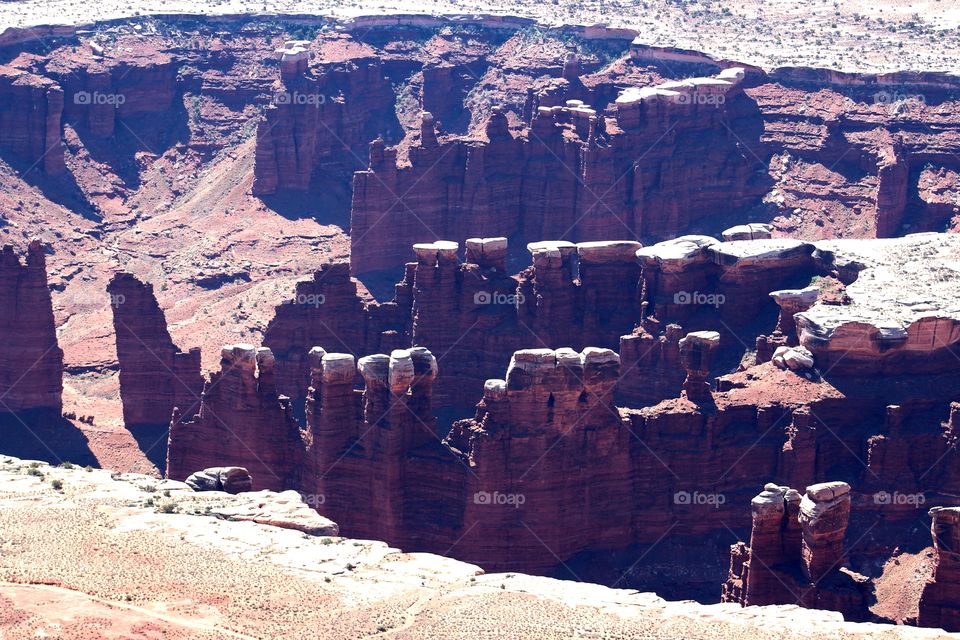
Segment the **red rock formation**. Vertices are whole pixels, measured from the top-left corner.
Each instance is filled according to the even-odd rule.
[[[166,477],[183,480],[195,472],[213,466],[236,466],[248,469],[253,480],[253,489],[284,490],[293,487],[302,462],[302,445],[299,429],[288,398],[278,395],[274,373],[275,362],[271,350],[242,344],[225,346],[222,351],[221,370],[212,374],[204,386],[200,411],[191,419],[175,411],[170,426]]]
[[[108,137],[116,133],[118,120],[126,120],[125,126],[138,130],[138,126],[133,119],[144,114],[153,114],[158,117],[173,111],[178,91],[177,73],[181,62],[176,56],[166,52],[152,51],[148,48],[145,52],[137,52],[125,57],[66,59],[54,59],[45,69],[63,88],[65,97],[63,115],[67,120],[80,123],[96,136]]]
[[[844,567],[843,541],[850,514],[850,487],[846,483],[832,482],[809,486],[802,499],[798,491],[770,483],[752,502],[753,521],[749,548],[740,542],[732,546],[729,577],[723,587],[723,602],[736,602],[742,605],[796,604],[801,606],[839,611],[849,620],[867,620],[870,616],[868,606],[873,602],[873,586],[867,578]]]
[[[395,95],[378,58],[369,51],[342,59],[325,59],[326,49],[307,49],[308,43],[293,41],[277,52],[281,59],[281,76],[271,104],[258,124],[253,193],[257,195],[268,195],[283,189],[307,190],[319,165],[328,160],[342,163],[349,168],[357,167],[356,159],[369,142],[388,129],[396,119],[394,113]],[[310,54],[319,54],[320,62],[310,67]]]
[[[165,316],[157,304],[152,285],[144,283],[131,274],[120,272],[113,277],[107,288],[111,304],[120,372],[120,392],[123,403],[124,423],[128,429],[143,425],[168,425],[174,408],[179,409],[180,415],[190,419],[200,409],[200,395],[203,389],[199,347],[183,352],[173,343],[167,328]]]
[[[48,174],[59,174],[65,170],[64,156],[61,141],[61,117],[64,107],[64,91],[54,80],[18,69],[0,65],[0,147],[11,150],[13,154]]]
[[[369,169],[355,174],[351,227],[353,272],[360,273],[400,266],[397,258],[404,246],[432,237],[503,236],[522,241],[553,237],[578,241],[675,235],[711,212],[742,207],[757,200],[764,191],[751,165],[756,161],[745,156],[736,139],[754,140],[759,134],[756,106],[741,90],[737,76],[704,82],[699,90],[689,83],[663,94],[628,93],[617,104],[616,118],[606,119],[581,103],[536,109],[525,135],[514,139],[506,129],[504,115],[494,111],[486,125],[486,141],[447,139],[435,146],[429,141],[410,149],[410,167],[397,167],[394,154],[372,149]],[[694,180],[703,187],[692,192],[685,186]],[[716,90],[709,104],[697,97]],[[684,159],[695,153],[699,159],[695,164]],[[702,162],[703,149],[708,149],[709,162]]]
[[[43,246],[36,240],[29,243],[26,264],[22,263],[11,245],[5,245],[0,254],[0,332],[6,337],[0,350],[0,413],[14,413],[39,410],[52,413],[58,419],[62,410],[63,353],[58,345],[50,292],[47,284],[46,261]]]
[[[883,150],[878,160],[877,173],[878,182],[876,198],[876,237],[893,237],[899,233],[907,202],[908,182],[910,170],[904,151],[902,141],[896,140],[892,146]]]
[[[620,340],[621,369],[622,373],[617,392],[620,400],[625,406],[636,407],[655,405],[664,399],[678,396],[685,378],[685,372],[680,364],[679,343],[684,334],[680,325],[670,324],[661,332],[654,334],[641,327],[630,334],[622,336]]]
[[[924,587],[920,600],[918,622],[920,626],[938,627],[953,632],[960,631],[960,508],[955,507],[951,508],[936,507],[929,511],[932,521],[931,527],[935,556],[935,564],[934,573]]]

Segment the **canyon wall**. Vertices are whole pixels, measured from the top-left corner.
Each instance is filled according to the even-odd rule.
[[[0,147],[11,151],[14,156],[47,174],[54,175],[62,173],[65,169],[63,149],[61,142],[61,118],[64,107],[64,92],[60,85],[51,79],[19,69],[0,65]]]
[[[395,95],[378,57],[358,46],[356,55],[332,59],[325,55],[326,48],[312,48],[308,41],[291,41],[276,53],[280,58],[280,78],[272,100],[258,123],[253,193],[257,195],[269,195],[284,189],[308,190],[322,162],[338,163],[350,169],[356,168],[369,141],[396,128]],[[310,63],[316,57],[316,64]]]
[[[710,237],[686,236],[645,248],[635,241],[539,242],[527,244],[532,265],[514,276],[507,275],[508,242],[506,238],[468,238],[461,263],[459,243],[440,241],[414,245],[417,262],[408,264],[393,301],[384,303],[360,300],[346,264],[325,266],[309,280],[298,283],[293,299],[279,306],[263,338],[277,358],[278,384],[282,392],[303,403],[309,383],[306,354],[313,345],[361,355],[411,346],[423,346],[436,353],[447,375],[437,379],[434,401],[436,407],[471,408],[485,380],[500,374],[514,351],[533,346],[582,349],[592,345],[621,351],[626,363],[617,393],[624,406],[646,406],[676,395],[683,380],[676,346],[683,328],[698,330],[720,327],[730,354],[742,349],[737,334],[755,330],[758,319],[775,319],[777,306],[767,293],[789,286],[805,286],[818,269],[812,257],[814,245],[799,241],[766,239],[720,242]]]
[[[269,349],[239,344],[225,346],[222,351],[221,370],[210,375],[204,386],[200,407],[195,416],[182,415],[180,410],[174,411],[170,426],[166,476],[183,481],[192,473],[216,465],[204,464],[211,460],[221,461],[217,466],[246,467],[253,479],[253,489],[285,490],[294,487],[293,479],[301,464],[300,432],[288,399],[277,395],[273,356]]]
[[[355,173],[351,227],[353,273],[399,267],[398,257],[406,245],[444,237],[505,236],[521,245],[527,241],[551,238],[578,241],[669,237],[687,231],[694,224],[716,212],[735,210],[757,202],[768,186],[755,172],[755,162],[737,140],[757,141],[762,125],[758,109],[740,88],[743,72],[729,69],[715,78],[702,78],[624,93],[617,101],[613,117],[604,116],[569,94],[566,106],[532,106],[527,130],[518,137],[510,132],[504,112],[495,109],[486,124],[483,139],[437,138],[431,113],[424,113],[420,142],[409,150],[409,165],[398,166],[396,151],[375,142],[371,147],[369,169]]]

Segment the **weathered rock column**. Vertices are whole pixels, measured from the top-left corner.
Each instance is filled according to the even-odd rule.
[[[421,114],[421,147],[424,149],[435,149],[438,145],[438,141],[436,133],[436,123],[433,114],[424,110]]]
[[[0,412],[16,412],[41,409],[60,415],[62,411],[62,389],[63,353],[58,344],[50,291],[47,282],[44,249],[38,240],[29,243],[25,264],[21,263],[12,245],[5,245],[0,254],[0,330],[4,337],[0,350]]]
[[[939,627],[951,632],[960,631],[960,507],[935,507],[928,512],[932,519],[931,530],[935,554],[935,565],[933,574],[923,589],[919,605],[918,625],[922,626]]]
[[[683,394],[692,402],[698,403],[707,401],[711,399],[711,387],[707,379],[710,374],[710,369],[713,357],[719,345],[720,339],[719,333],[711,331],[691,332],[684,338],[679,341],[680,355],[680,361],[687,374],[683,387]]]
[[[794,315],[808,310],[816,303],[819,291],[818,287],[810,286],[802,289],[795,289],[774,291],[769,294],[779,306],[780,310],[776,331],[788,337],[789,344],[794,345],[798,344]]]
[[[839,568],[844,558],[844,537],[848,524],[851,507],[850,485],[843,482],[828,482],[808,486],[800,505],[799,520],[802,530],[802,568],[805,576],[812,582],[816,583],[829,573]]]
[[[784,524],[786,513],[785,488],[768,485],[763,492],[756,496],[751,502],[752,519],[751,536],[749,546],[749,559],[743,563],[747,566],[743,569],[744,600],[741,604],[760,605],[777,603],[783,590],[772,568],[786,562],[784,538]]]

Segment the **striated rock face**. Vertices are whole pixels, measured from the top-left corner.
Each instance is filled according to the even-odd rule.
[[[632,330],[640,313],[640,268],[634,255],[640,244],[632,241],[591,242],[576,244],[561,241],[530,243],[529,250],[533,266],[512,277],[505,271],[507,244],[506,238],[469,238],[465,244],[465,262],[459,262],[459,243],[445,241],[415,244],[416,262],[407,265],[405,279],[396,286],[395,300],[381,304],[361,301],[345,264],[325,266],[309,281],[298,283],[294,299],[278,307],[263,340],[277,356],[279,389],[293,398],[304,398],[309,384],[307,353],[313,345],[358,355],[417,345],[441,355],[447,375],[438,380],[435,398],[436,406],[472,407],[485,380],[503,371],[513,352],[531,344],[565,346],[580,349],[592,344],[617,349],[621,336]],[[673,394],[679,383],[666,385],[654,401]]]
[[[80,124],[97,136],[112,136],[119,129],[127,128],[138,129],[135,117],[143,115],[161,117],[175,108],[178,91],[177,75],[181,61],[171,54],[154,51],[146,55],[139,53],[131,56],[90,59],[59,59],[47,66],[47,70],[63,88],[65,99],[63,114],[65,119]]]
[[[844,558],[844,550],[843,543],[849,519],[851,503],[849,484],[841,482],[829,482],[812,485],[808,488],[800,504],[799,520],[802,530],[802,566],[804,574],[809,580],[816,582],[840,565]]]
[[[323,161],[344,162],[347,168],[356,168],[356,154],[362,153],[367,144],[397,120],[394,111],[395,95],[378,58],[369,49],[352,56],[327,59],[323,48],[311,48],[307,41],[290,41],[276,53],[281,60],[281,76],[272,101],[258,124],[253,191],[254,195],[268,195],[283,189],[307,190],[319,166]],[[318,63],[311,66],[311,56],[318,56]]]
[[[25,265],[11,245],[5,245],[0,253],[0,332],[5,338],[0,349],[0,413],[15,413],[36,410],[48,411],[59,417],[62,411],[63,352],[58,345],[50,292],[47,283],[46,261],[43,246],[36,240],[29,244]]]
[[[289,399],[277,393],[274,357],[268,348],[257,349],[250,344],[226,345],[222,351],[221,370],[212,374],[204,386],[201,405],[197,414],[191,418],[175,410],[170,426],[167,465],[167,477],[179,480],[207,467],[215,460],[219,466],[234,466],[248,468],[254,489],[282,490],[292,487],[301,461],[300,429],[293,417]]]
[[[272,351],[277,361],[277,385],[281,392],[301,403],[305,398],[310,379],[309,350],[316,345],[322,345],[332,350],[360,355],[368,352],[368,314],[365,304],[358,294],[356,281],[351,280],[347,263],[336,263],[322,266],[310,280],[298,282],[292,299],[279,305],[264,334],[263,344]],[[371,338],[372,346],[376,349],[376,340]]]
[[[66,169],[61,141],[61,118],[64,107],[64,91],[54,80],[0,64],[0,146],[11,151],[18,157],[47,174],[53,175],[61,173]]]
[[[151,285],[142,282],[131,274],[120,272],[112,278],[107,288],[111,304],[120,372],[120,392],[123,403],[124,422],[128,429],[143,425],[168,425],[173,411],[178,408],[180,415],[189,419],[197,413],[203,388],[199,347],[183,352],[173,342],[168,331],[165,317],[158,305]]]
[[[353,273],[361,273],[397,267],[404,248],[427,237],[505,236],[523,242],[548,238],[581,241],[670,237],[686,230],[693,223],[713,213],[743,207],[761,198],[765,186],[754,170],[755,159],[744,152],[737,140],[756,141],[762,128],[756,105],[739,87],[743,72],[676,83],[661,89],[627,90],[614,104],[615,117],[605,117],[579,101],[532,109],[528,129],[518,138],[508,131],[504,114],[495,110],[486,124],[486,140],[449,138],[437,143],[432,133],[409,150],[410,166],[397,166],[395,149],[372,148],[369,169],[355,173],[351,225]],[[686,188],[692,181],[701,186],[695,190]]]
[[[740,542],[732,546],[729,575],[723,587],[722,601],[750,605],[789,604],[840,611],[846,619],[865,620],[870,618],[869,606],[873,600],[873,587],[868,579],[843,567],[844,556],[843,541],[850,514],[850,486],[842,482],[829,482],[809,486],[803,498],[797,491],[771,483],[751,503],[753,520],[749,548]]]
[[[923,588],[919,605],[918,624],[922,626],[938,627],[953,632],[960,631],[960,571],[960,507],[935,507],[929,511],[932,521],[931,528],[935,557],[935,566],[933,575]]]

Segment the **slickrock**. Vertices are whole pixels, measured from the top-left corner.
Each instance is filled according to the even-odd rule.
[[[306,509],[295,495],[262,492],[233,495],[217,492],[195,493],[178,484],[135,475],[40,466],[33,471],[61,482],[60,489],[30,473],[28,462],[0,456],[0,536],[10,541],[0,573],[3,611],[0,632],[13,637],[34,637],[39,630],[55,628],[70,637],[134,637],[146,628],[175,639],[261,637],[349,639],[393,630],[415,640],[451,635],[450,617],[455,615],[461,630],[453,636],[537,637],[552,640],[574,637],[586,630],[611,637],[648,637],[654,640],[705,640],[718,637],[790,640],[947,639],[941,631],[842,621],[838,613],[784,606],[740,608],[729,604],[702,605],[691,601],[670,602],[651,593],[520,574],[486,574],[477,566],[436,555],[403,552],[376,541],[340,538],[316,513],[301,521],[296,509]],[[244,516],[263,512],[262,523]],[[111,562],[102,562],[107,549]]]
[[[0,253],[0,332],[5,337],[0,348],[0,413],[15,413],[41,410],[51,414],[51,419],[59,419],[62,409],[63,353],[58,344],[50,291],[47,282],[45,250],[38,240],[29,242],[25,263],[21,261],[12,245],[5,245]]]
[[[248,470],[242,467],[212,467],[192,474],[186,478],[185,483],[196,491],[222,491],[233,494],[252,490],[252,479]]]
[[[789,369],[797,371],[801,371],[811,369],[814,365],[814,358],[811,352],[804,347],[794,347],[780,346],[774,352],[771,359],[774,365],[782,369]]]
[[[728,228],[722,232],[722,237],[724,241],[729,241],[759,239],[768,239],[772,237],[773,226],[765,223],[749,223]]]
[[[938,627],[954,632],[960,631],[960,603],[957,596],[960,591],[960,507],[935,507],[929,511],[935,558],[935,568],[930,580],[926,583],[920,598],[918,624],[923,626]]]
[[[174,408],[179,410],[180,415],[189,418],[198,413],[203,386],[199,347],[184,352],[173,343],[166,324],[166,319],[157,302],[152,285],[144,283],[131,274],[122,272],[116,274],[108,284],[107,291],[112,311],[119,367],[120,391],[123,406],[125,427],[132,429],[146,425],[168,425]]]
[[[849,304],[837,305],[822,301],[795,316],[801,343],[813,353],[820,367],[839,373],[890,374],[900,371],[933,372],[955,368],[960,332],[960,308],[957,304],[960,267],[960,235],[923,233],[902,238],[866,241],[840,240],[817,243],[817,257],[838,272],[855,274],[855,279],[846,286]]]

